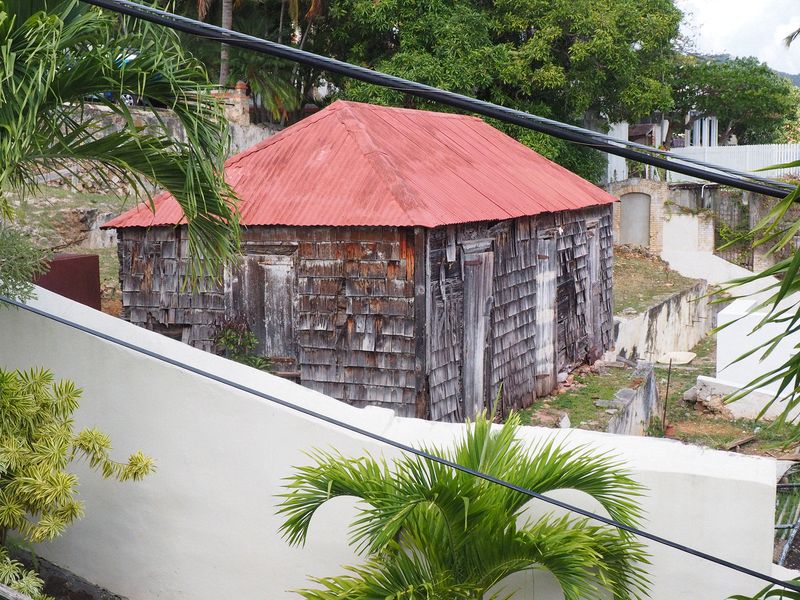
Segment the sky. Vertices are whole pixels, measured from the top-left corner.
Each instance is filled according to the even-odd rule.
[[[800,27],[800,0],[676,0],[677,6],[687,14],[682,32],[694,41],[696,51],[703,53],[726,53],[736,56],[756,56],[774,69],[793,74],[800,73],[800,37],[788,50],[782,40],[792,31]]]

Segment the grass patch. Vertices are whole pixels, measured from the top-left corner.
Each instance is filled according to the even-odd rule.
[[[694,285],[698,280],[685,277],[670,269],[667,263],[646,251],[626,246],[614,246],[613,292],[614,312],[619,314],[626,309],[631,309],[639,313],[655,305],[669,297]]]
[[[714,375],[716,371],[715,336],[708,336],[692,350],[698,355],[689,365],[673,365],[670,377],[669,397],[667,404],[667,423],[674,426],[673,438],[688,443],[723,450],[734,442],[755,434],[756,439],[740,447],[738,452],[779,457],[787,454],[787,445],[798,430],[793,425],[772,426],[768,423],[745,419],[732,419],[723,415],[696,411],[692,404],[684,402],[683,395],[690,388],[694,386],[699,375]],[[575,374],[572,384],[562,393],[538,399],[533,406],[521,412],[522,423],[556,428],[563,414],[568,414],[572,427],[601,431],[605,431],[612,416],[605,408],[595,406],[595,400],[612,400],[618,390],[629,387],[634,369],[605,366],[594,372],[585,369]],[[667,393],[666,386],[669,366],[656,364],[655,375],[662,401]],[[659,427],[651,427],[651,433],[656,434]]]
[[[99,256],[101,289],[105,286],[112,286],[119,287],[119,262],[116,248],[99,248],[95,249],[79,247],[71,247],[64,250],[64,253],[73,254],[95,254]]]
[[[675,426],[674,438],[687,443],[705,446],[716,449],[725,449],[734,442],[750,435],[757,435],[755,440],[741,447],[739,451],[744,453],[780,456],[782,449],[793,437],[797,427],[789,425],[773,426],[769,423],[745,419],[731,419],[722,415],[698,412],[693,406],[683,401],[683,394],[696,384],[697,376],[702,375],[713,376],[716,372],[716,349],[714,336],[708,336],[692,350],[698,355],[689,365],[673,366],[670,381],[669,397],[667,399],[667,423]],[[657,365],[655,370],[660,393],[663,401],[667,392],[666,385],[668,370],[668,365]]]
[[[556,425],[564,412],[568,414],[572,427],[603,431],[607,428],[608,423],[612,416],[606,410],[593,404],[597,400],[612,400],[618,390],[628,387],[634,370],[627,368],[614,368],[604,367],[603,371],[596,373],[587,371],[576,374],[570,387],[563,392],[537,400],[533,406],[521,412],[522,423],[534,425]]]

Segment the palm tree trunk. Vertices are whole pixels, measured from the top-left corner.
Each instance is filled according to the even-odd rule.
[[[222,43],[220,57],[220,80],[219,82],[222,87],[227,86],[229,77],[230,61],[229,46]],[[222,13],[221,26],[225,29],[232,29],[233,0],[223,0],[222,5]]]
[[[281,0],[281,5],[278,30],[277,43],[282,44],[283,33],[284,19],[285,12],[286,6],[286,0]]]

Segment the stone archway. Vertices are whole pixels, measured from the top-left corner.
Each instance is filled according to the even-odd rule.
[[[647,247],[651,252],[660,253],[663,248],[663,223],[665,212],[665,205],[669,198],[669,184],[665,182],[636,178],[632,178],[624,181],[612,183],[607,188],[608,192],[622,201],[614,205],[613,218],[613,231],[615,243],[631,243]],[[636,229],[637,237],[632,241],[629,234],[631,228]],[[641,223],[646,217],[647,225]],[[623,225],[627,233],[623,235]],[[623,217],[624,211],[628,214]]]

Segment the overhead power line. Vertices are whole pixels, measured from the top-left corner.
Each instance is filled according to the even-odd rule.
[[[83,2],[218,42],[302,64],[388,88],[526,128],[581,145],[653,166],[740,189],[779,198],[785,197],[794,186],[638,144],[582,128],[491,103],[319,55],[199,21],[126,0],[80,0]]]
[[[748,191],[781,198],[794,188],[788,185],[622,140],[577,127],[378,72],[205,23],[125,0],[80,0],[84,2],[191,34],[336,73],[493,118],[647,164]],[[209,379],[378,442],[479,478],[571,512],[730,569],[787,589],[800,592],[800,585],[782,580],[746,567],[555,499],[348,423],[341,421],[147,349],[0,295],[0,301]]]
[[[76,330],[184,370],[207,379],[255,396],[293,411],[362,436],[388,446],[484,480],[606,525],[628,532],[637,536],[741,573],[787,589],[800,592],[800,585],[783,581],[772,576],[629,525],[542,494],[483,472],[473,469],[390,438],[280,398],[170,357],[59,316],[16,300],[0,295],[0,303],[5,303]]]

